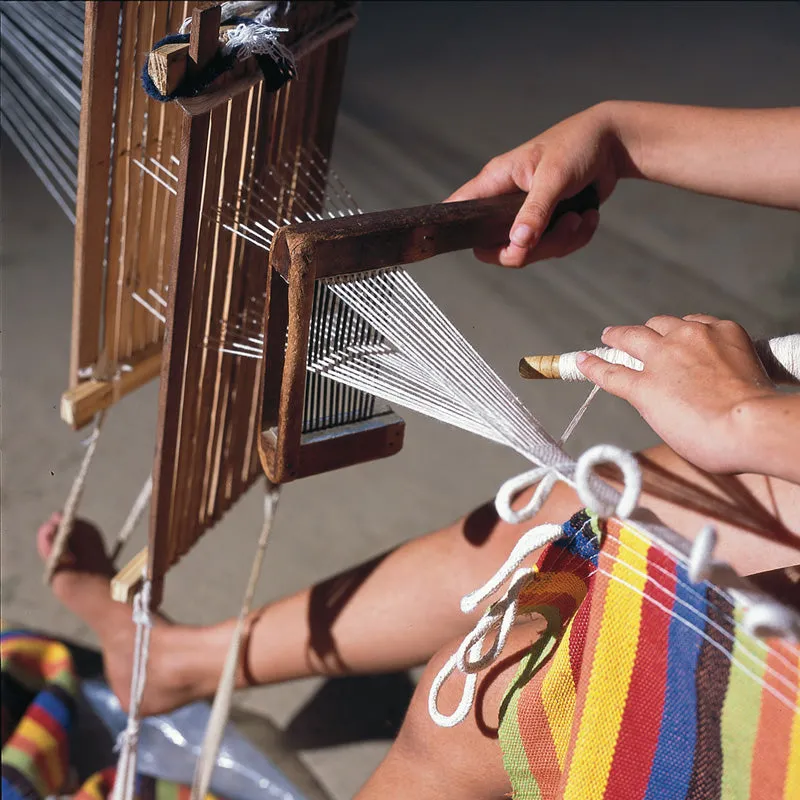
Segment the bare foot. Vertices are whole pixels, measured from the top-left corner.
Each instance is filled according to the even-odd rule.
[[[53,577],[51,586],[56,597],[91,628],[99,638],[103,656],[106,675],[112,690],[127,711],[129,705],[135,628],[130,606],[113,601],[110,592],[110,581],[115,571],[105,552],[102,536],[94,526],[84,520],[77,520],[70,535],[68,546]],[[207,652],[209,645],[214,646],[213,637],[219,635],[216,628],[207,630],[171,624],[154,614],[147,671],[147,678],[141,712],[143,716],[166,712],[199,698],[208,693],[197,679],[197,648]],[[44,561],[50,552],[60,519],[60,514],[54,514],[38,531],[37,547],[40,556]]]

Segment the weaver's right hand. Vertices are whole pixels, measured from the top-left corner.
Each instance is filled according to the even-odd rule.
[[[475,251],[476,257],[485,262],[518,268],[535,261],[564,256],[588,244],[599,223],[599,212],[591,209],[581,215],[571,212],[564,215],[549,233],[544,234],[556,203],[576,194],[593,182],[596,186],[602,203],[612,192],[628,159],[613,122],[612,105],[604,103],[590,108],[559,123],[538,136],[510,151],[494,158],[472,179],[447,198],[448,202],[490,197],[521,190],[529,193],[510,231],[510,244],[502,248]]]

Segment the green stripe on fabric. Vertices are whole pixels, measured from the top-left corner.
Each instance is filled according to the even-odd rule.
[[[508,688],[500,706],[499,715],[498,737],[503,757],[504,766],[512,784],[512,797],[528,800],[542,800],[542,794],[539,786],[533,775],[519,727],[518,714],[518,704],[522,689],[531,679],[549,656],[556,644],[561,627],[561,620],[557,609],[550,607],[538,607],[534,610],[547,620],[547,628],[522,660],[516,673]]]
[[[167,780],[155,779],[155,800],[178,800],[180,792],[179,791],[179,786],[175,783]]]
[[[765,664],[764,658],[757,655],[765,653],[756,640],[746,632],[741,624],[741,611],[737,607],[734,617],[736,622],[734,646],[727,690],[721,716],[721,738],[723,762],[722,785],[722,796],[727,800],[747,800],[751,797],[750,782],[752,771],[752,760],[760,713],[762,686]]]

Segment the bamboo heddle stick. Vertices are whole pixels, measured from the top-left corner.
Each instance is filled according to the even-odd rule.
[[[525,379],[558,379],[568,381],[588,381],[577,367],[576,357],[581,352],[587,352],[597,356],[611,363],[620,364],[640,371],[644,368],[641,361],[618,349],[602,347],[590,350],[570,352],[558,355],[531,355],[522,358],[519,363],[519,374]],[[800,334],[792,334],[787,336],[754,341],[754,346],[767,374],[774,383],[786,385],[800,385]]]

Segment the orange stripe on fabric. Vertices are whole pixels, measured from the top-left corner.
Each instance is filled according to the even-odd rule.
[[[566,785],[562,800],[603,800],[629,689],[638,644],[643,599],[640,593],[644,589],[646,578],[648,542],[621,526],[618,535],[622,547],[617,548],[617,561],[611,565],[601,550],[600,568],[611,572],[613,578],[608,587],[588,687]]]
[[[538,796],[545,800],[555,798],[561,772],[542,703],[542,682],[549,668],[549,660],[553,651],[559,643],[562,625],[562,620],[557,609],[539,606],[540,612],[548,621],[548,628],[534,645],[527,659],[528,675],[524,678],[526,682],[520,691],[517,707],[517,718],[529,770],[535,780]]]
[[[571,599],[576,607],[584,599],[587,590],[586,581],[577,575],[570,572],[553,573],[549,572],[538,573],[536,578],[524,588],[519,597],[519,605],[524,607],[534,605],[549,604],[565,595]]]
[[[782,800],[787,773],[793,720],[796,715],[772,691],[788,697],[790,692],[783,680],[789,680],[796,685],[798,676],[792,668],[768,642],[769,649],[766,660],[757,731],[753,754],[750,786],[759,788],[759,799],[764,800]]]

